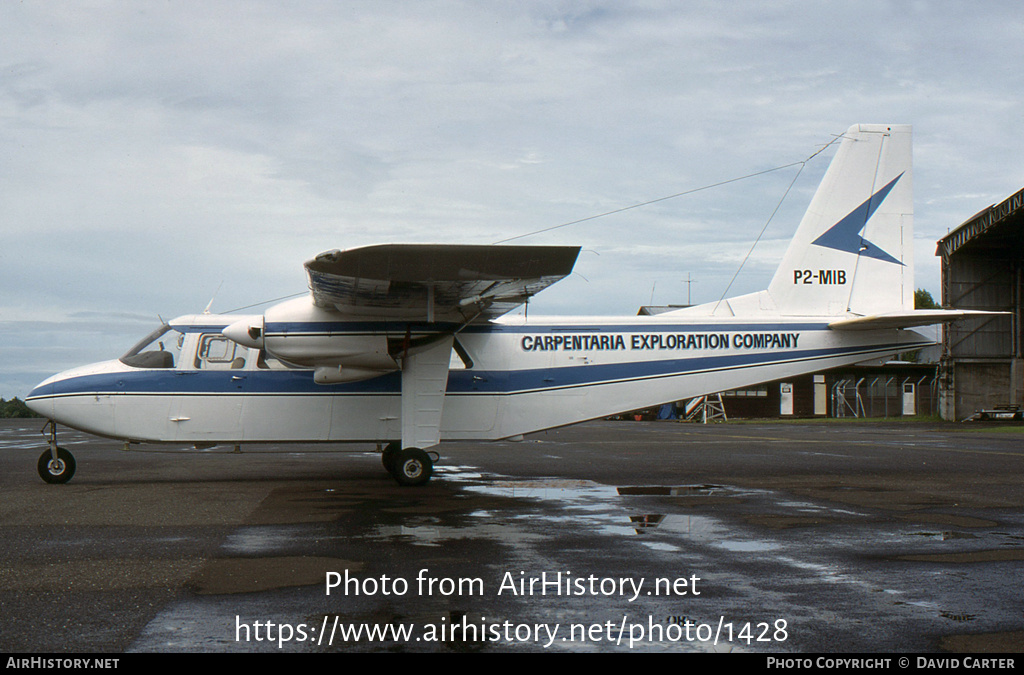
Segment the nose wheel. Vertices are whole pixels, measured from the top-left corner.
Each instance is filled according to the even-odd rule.
[[[67,483],[73,477],[76,467],[76,463],[72,454],[63,447],[58,447],[55,454],[49,449],[43,452],[38,461],[37,469],[40,476],[46,483],[57,484]]]
[[[72,454],[64,448],[56,445],[56,427],[54,421],[49,421],[42,433],[46,434],[49,428],[49,448],[41,454],[37,464],[37,470],[40,476],[46,483],[59,484],[67,483],[74,475],[76,468],[76,463]]]

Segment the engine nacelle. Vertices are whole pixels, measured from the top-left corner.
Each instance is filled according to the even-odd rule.
[[[398,369],[398,365],[388,352],[388,335],[383,331],[384,325],[340,320],[338,314],[315,307],[307,297],[270,307],[265,313],[261,334],[263,348],[272,356],[286,362],[320,368],[362,369],[382,373]]]
[[[429,347],[439,337],[449,334],[450,330],[430,324],[416,325],[400,321],[370,321],[348,318],[336,312],[319,308],[307,297],[286,302],[269,308],[263,317],[246,317],[224,329],[223,334],[234,341],[248,347],[263,349],[267,354],[284,362],[315,369],[314,380],[322,384],[349,382],[367,379],[399,370],[401,359]]]

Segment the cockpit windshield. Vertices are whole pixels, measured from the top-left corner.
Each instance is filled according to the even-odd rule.
[[[120,361],[128,366],[140,368],[174,368],[178,358],[183,340],[183,333],[173,330],[171,326],[165,323],[153,331],[140,341],[121,357]]]

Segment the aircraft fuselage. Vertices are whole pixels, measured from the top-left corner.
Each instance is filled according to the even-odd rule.
[[[881,357],[932,343],[912,330],[839,332],[821,321],[777,318],[764,322],[709,317],[703,320],[639,317],[511,319],[467,326],[457,334],[448,374],[440,431],[442,440],[496,440],[640,408]],[[72,428],[127,441],[205,443],[390,441],[401,438],[402,384],[399,369],[362,380],[317,384],[312,368],[292,367],[268,357],[264,351],[225,339],[220,331],[240,317],[201,315],[171,321],[181,343],[170,367],[139,367],[119,359],[65,371],[41,383],[26,399],[35,411]],[[339,342],[377,338],[401,341],[410,332],[406,323],[333,322],[289,326],[289,340],[326,335]]]

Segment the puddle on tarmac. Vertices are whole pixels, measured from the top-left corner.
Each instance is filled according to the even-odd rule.
[[[781,544],[761,540],[743,538],[721,520],[710,516],[642,510],[644,500],[635,497],[744,497],[754,495],[757,491],[712,484],[669,486],[609,486],[584,480],[552,479],[523,480],[485,479],[477,473],[455,471],[449,471],[445,478],[457,483],[467,492],[484,496],[557,503],[562,507],[556,511],[506,516],[507,520],[526,524],[531,531],[538,532],[537,523],[594,530],[600,534],[635,538],[637,543],[653,550],[679,551],[696,544],[737,552],[758,553],[776,550]],[[464,536],[450,528],[429,528],[414,530],[406,528],[389,528],[392,535],[415,536],[422,545],[436,545],[447,536]],[[480,516],[501,519],[503,514],[488,511]],[[666,506],[664,502],[652,502],[650,506]],[[509,535],[507,528],[499,528],[504,537]]]
[[[728,489],[718,485],[704,484],[706,485],[680,486],[629,486],[617,488],[618,494],[625,496],[710,496],[716,494],[726,494]]]
[[[833,512],[828,505],[804,500],[774,499],[774,492],[716,484],[610,486],[589,481],[554,478],[516,480],[503,476],[483,475],[475,467],[445,466],[439,471],[454,489],[452,497],[467,500],[467,509],[446,510],[438,513],[407,513],[399,519],[378,520],[363,537],[371,541],[394,542],[436,549],[454,541],[485,540],[505,546],[529,548],[561,536],[582,534],[613,537],[650,551],[716,557],[722,553],[771,558],[775,562],[829,583],[856,584],[856,576],[815,556],[807,557],[807,529],[768,532],[743,525],[743,516],[716,506],[724,503],[749,511],[767,503],[776,517]],[[883,549],[902,549],[909,546],[924,554],[945,553],[951,544],[969,544],[979,535],[944,529],[923,529],[920,525],[889,531],[875,541]],[[223,548],[233,555],[265,555],[286,550],[296,533],[290,528],[261,526],[241,529],[228,536]],[[859,529],[854,518],[849,529],[827,542],[821,541],[815,550],[844,549],[857,539]],[[867,514],[842,511],[863,518]]]
[[[657,551],[694,551],[695,547],[752,555],[770,555],[777,560],[787,560],[795,566],[810,565],[806,571],[832,582],[849,582],[845,573],[826,565],[816,565],[790,558],[786,553],[807,547],[798,536],[759,537],[756,532],[717,515],[717,511],[693,507],[721,504],[770,503],[776,517],[844,517],[852,528],[848,535],[856,538],[857,521],[871,518],[866,512],[803,500],[774,499],[771,491],[716,484],[610,486],[583,480],[554,479],[514,480],[503,477],[483,477],[477,472],[454,469],[446,477],[469,493],[494,497],[557,503],[560,508],[524,514],[519,508],[512,515],[500,508],[475,515],[507,525],[511,522],[524,525],[515,536],[525,539],[534,539],[528,534],[550,536],[551,527],[566,527],[576,531],[585,528],[598,534],[631,538],[635,543]],[[891,531],[883,538],[885,547],[913,545],[915,541],[933,540],[937,546],[948,546],[959,541],[968,544],[980,535],[950,529]],[[426,528],[421,530],[405,528],[394,533],[416,537],[425,545],[436,545],[446,537],[466,535],[456,531]],[[841,533],[832,544],[842,548],[848,545],[849,538]],[[499,526],[503,539],[511,534],[508,528]]]
[[[919,537],[941,541],[945,541],[957,539],[977,539],[978,535],[968,532],[944,531],[917,531],[909,533],[907,536],[914,537]]]
[[[286,548],[300,530],[298,526],[263,526],[243,527],[228,535],[222,546],[225,552],[235,555],[263,555],[282,550]]]

